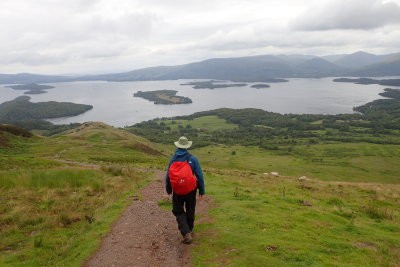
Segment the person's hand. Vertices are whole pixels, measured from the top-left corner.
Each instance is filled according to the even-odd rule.
[[[172,199],[172,194],[168,194],[168,198],[171,199]]]
[[[203,198],[204,195],[200,194],[199,193],[199,198]]]

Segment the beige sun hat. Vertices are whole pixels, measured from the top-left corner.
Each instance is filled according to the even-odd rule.
[[[177,142],[174,142],[175,146],[179,148],[187,149],[191,147],[192,143],[192,141],[190,141],[184,136],[182,136],[182,138],[181,136]]]

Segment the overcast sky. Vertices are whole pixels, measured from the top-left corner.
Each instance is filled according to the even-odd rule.
[[[361,50],[378,54],[400,52],[400,0],[223,0],[33,0],[0,0],[0,73],[18,73],[22,72],[56,74],[81,73],[100,73],[124,71],[153,66],[182,64],[214,57],[226,57],[265,54],[305,54],[324,55],[356,52]]]

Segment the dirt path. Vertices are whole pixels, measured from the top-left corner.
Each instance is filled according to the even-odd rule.
[[[191,266],[191,261],[189,253],[190,245],[185,245],[180,242],[182,238],[177,228],[175,218],[170,211],[162,210],[157,204],[159,200],[166,197],[163,180],[164,172],[157,171],[155,181],[153,182],[142,191],[142,201],[134,201],[123,213],[119,219],[113,226],[108,235],[103,238],[99,249],[83,266],[125,266],[138,266],[142,267],[147,266],[155,267],[160,266]],[[205,197],[198,201],[196,214],[204,214],[211,205],[211,198]]]

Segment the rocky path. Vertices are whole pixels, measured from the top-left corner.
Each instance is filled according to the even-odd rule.
[[[87,260],[84,266],[125,266],[149,266],[154,267],[161,266],[165,267],[170,266],[191,266],[191,261],[189,253],[190,245],[186,245],[181,243],[182,238],[177,228],[175,218],[170,211],[165,211],[158,206],[158,201],[166,197],[163,180],[164,173],[157,170],[155,180],[142,191],[142,200],[133,201],[131,205],[125,210],[119,219],[113,226],[108,235],[103,238],[99,250]],[[204,214],[211,204],[211,198],[205,197],[202,199],[198,199],[196,214]]]

